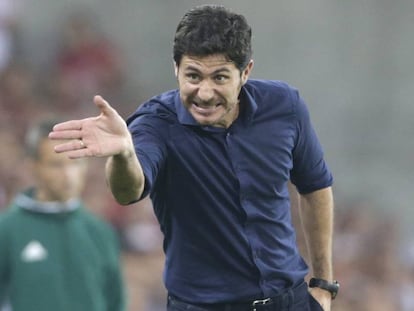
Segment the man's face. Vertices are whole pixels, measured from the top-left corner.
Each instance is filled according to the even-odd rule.
[[[241,87],[247,80],[253,65],[252,60],[241,73],[233,62],[228,61],[223,54],[215,54],[203,57],[184,55],[179,66],[176,65],[175,70],[178,81],[181,99],[185,107],[199,124],[220,127],[228,128],[237,117],[239,112],[239,101],[238,99]]]
[[[84,159],[73,160],[62,154],[56,153],[53,148],[54,143],[46,137],[40,144],[38,159],[34,159],[33,165],[35,177],[37,183],[36,187],[37,191],[37,199],[43,201],[56,201],[63,202],[73,198],[77,198],[82,192],[84,185],[86,173],[86,163]]]

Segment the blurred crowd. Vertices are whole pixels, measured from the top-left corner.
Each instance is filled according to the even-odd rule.
[[[63,119],[80,118],[97,114],[91,99],[97,93],[108,99],[124,117],[132,112],[138,102],[130,100],[131,94],[138,100],[138,95],[125,88],[125,62],[120,48],[114,44],[83,11],[66,16],[55,39],[60,43],[57,52],[43,71],[34,70],[21,48],[17,14],[12,6],[13,1],[0,0],[0,209],[5,208],[13,195],[20,189],[30,185],[32,176],[25,171],[24,154],[22,147],[23,135],[28,127],[39,119],[51,115],[58,115]],[[414,248],[410,249],[401,235],[398,216],[377,210],[366,201],[336,202],[335,244],[334,251],[335,277],[341,282],[340,294],[333,305],[333,311],[369,311],[414,310]],[[113,199],[104,183],[103,167],[104,159],[91,159],[89,176],[84,198],[90,208],[111,223],[118,232],[123,250],[123,260],[131,311],[153,311],[164,310],[166,292],[162,284],[163,255],[161,234],[152,210],[151,201],[147,199],[127,207],[121,207]],[[295,200],[293,195],[293,219],[299,225],[298,213]],[[304,255],[306,249],[299,229],[298,240]]]
[[[98,114],[91,100],[95,94],[100,94],[115,106],[120,114],[125,117],[135,109],[136,102],[128,104],[128,92],[125,88],[125,65],[121,49],[114,44],[99,28],[86,12],[81,11],[68,15],[62,22],[54,40],[58,41],[58,48],[55,57],[49,60],[48,66],[42,70],[36,70],[21,48],[18,18],[13,13],[13,1],[0,0],[0,142],[2,146],[0,150],[0,209],[5,208],[16,192],[31,185],[32,175],[25,168],[25,156],[23,148],[24,135],[27,129],[41,119],[55,115],[62,120],[87,117]],[[118,233],[123,252],[123,267],[128,290],[129,310],[142,311],[156,311],[165,309],[165,290],[162,283],[163,254],[161,232],[152,211],[152,206],[149,199],[127,207],[119,206],[113,199],[105,185],[103,167],[104,159],[91,159],[87,186],[83,197],[89,208],[112,224]]]
[[[340,293],[333,304],[333,311],[405,311],[414,310],[414,247],[413,240],[404,236],[401,226],[401,221],[398,216],[376,208],[369,201],[352,199],[347,202],[336,202],[335,215],[333,260],[335,278],[340,281]],[[306,259],[306,247],[303,236],[299,230],[298,240],[301,250]],[[298,227],[300,223],[298,207],[294,204],[292,211],[294,221]]]

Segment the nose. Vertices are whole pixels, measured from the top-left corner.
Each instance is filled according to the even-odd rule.
[[[74,177],[73,170],[70,165],[65,165],[61,167],[61,178],[65,180],[70,182]]]
[[[208,79],[201,81],[199,85],[198,94],[199,99],[205,102],[207,102],[214,98],[214,88],[212,84]]]
[[[66,179],[66,181],[71,182],[78,179],[79,177],[80,168],[78,163],[67,163],[61,166],[61,177]]]

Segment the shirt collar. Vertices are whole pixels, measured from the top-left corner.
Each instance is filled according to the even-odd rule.
[[[177,90],[174,100],[174,103],[177,114],[178,119],[181,124],[186,125],[198,126],[199,125],[196,121],[184,106],[181,100],[179,90]]]
[[[240,103],[241,107],[240,112],[238,119],[241,119],[242,122],[247,125],[251,123],[256,112],[258,107],[256,102],[246,87],[242,86],[239,97],[240,99]],[[181,124],[185,125],[196,126],[200,126],[193,117],[184,106],[181,100],[179,90],[177,90],[174,100],[174,103],[177,114],[178,119]]]
[[[71,212],[78,209],[82,206],[81,200],[78,198],[74,198],[69,200],[65,202],[61,202],[53,201],[45,202],[36,200],[34,196],[35,192],[35,188],[31,188],[24,192],[17,194],[13,202],[18,206],[23,209],[30,210],[36,212],[48,214],[57,214]]]

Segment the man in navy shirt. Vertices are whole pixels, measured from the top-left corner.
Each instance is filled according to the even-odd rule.
[[[101,113],[98,117],[68,121],[55,126],[49,138],[69,140],[55,148],[55,152],[65,152],[72,158],[99,156],[108,157],[106,167],[107,181],[115,198],[122,204],[130,204],[150,195],[164,236],[165,264],[165,284],[168,291],[168,310],[298,310],[330,310],[331,300],[336,294],[338,286],[333,280],[332,263],[332,233],[333,215],[332,176],[324,160],[321,146],[311,124],[308,111],[297,90],[280,81],[258,80],[248,79],[253,67],[251,43],[251,30],[244,17],[221,6],[207,5],[193,8],[184,15],[176,30],[173,51],[178,88],[156,96],[143,103],[127,121],[127,125],[117,112],[99,95],[93,99]],[[288,182],[295,184],[300,196],[302,221],[311,262],[312,279],[309,285],[304,281],[309,268],[299,253],[291,218]]]

